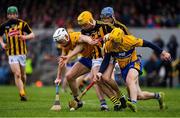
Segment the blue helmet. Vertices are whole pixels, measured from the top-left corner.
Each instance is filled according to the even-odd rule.
[[[106,7],[102,9],[100,17],[102,18],[105,17],[112,17],[114,15],[114,11],[112,7]]]

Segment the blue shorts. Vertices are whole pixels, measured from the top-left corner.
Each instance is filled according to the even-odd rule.
[[[130,69],[131,68],[132,68],[136,69],[139,73],[140,76],[142,73],[142,66],[140,60],[139,59],[133,62],[130,62],[125,68],[121,69],[121,72],[123,80],[126,81],[126,79],[128,72]]]
[[[91,69],[92,65],[92,59],[83,57],[82,56],[79,60],[79,62],[88,68]]]

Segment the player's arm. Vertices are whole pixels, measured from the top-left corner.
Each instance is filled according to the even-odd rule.
[[[169,53],[164,50],[161,49],[161,48],[150,42],[142,39],[141,38],[137,38],[133,36],[127,36],[130,37],[126,39],[128,40],[130,41],[128,41],[130,45],[128,46],[133,47],[148,47],[152,49],[160,54],[162,60],[169,61],[171,60],[171,57]]]
[[[3,49],[6,49],[6,45],[3,41],[3,37],[2,37],[4,33],[4,29],[5,30],[3,25],[1,25],[0,28],[0,43]]]
[[[65,62],[66,63],[73,57],[79,53],[83,50],[83,44],[80,44],[76,46],[73,50],[74,51],[71,51],[68,55],[64,56],[61,56],[61,57]]]
[[[96,40],[91,40],[93,39],[89,36],[88,36],[81,34],[79,38],[79,42],[82,43],[84,42],[89,44],[92,45],[98,44],[98,41]]]
[[[111,57],[111,53],[105,53],[104,58],[102,62],[98,73],[97,74],[97,79],[101,79],[102,74],[105,72],[109,64]],[[95,81],[96,81],[96,80],[95,79]]]
[[[19,37],[21,40],[25,40],[34,39],[35,37],[34,32],[33,34],[32,30],[26,22],[25,21],[25,25],[22,30],[24,30],[22,31],[27,33],[27,35],[19,35]]]
[[[19,35],[19,38],[23,40],[25,40],[34,39],[35,37],[34,33],[32,31],[32,33],[25,35]]]
[[[61,82],[61,78],[62,70],[65,69],[65,64],[61,64],[64,62],[62,62],[63,60],[62,59],[58,57],[58,62],[59,60],[58,65],[57,75],[56,78],[55,83],[59,83],[58,84]],[[61,56],[67,55],[66,54],[64,50],[63,49],[62,52]]]
[[[145,40],[143,40],[143,44],[142,47],[148,47],[152,49],[158,53],[159,54],[160,54],[162,60],[169,61],[171,60],[171,56],[170,53],[166,52],[166,51],[161,49],[161,48],[150,42]]]

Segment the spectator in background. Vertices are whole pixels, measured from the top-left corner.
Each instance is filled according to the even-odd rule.
[[[167,63],[163,63],[163,64],[165,68],[165,73],[166,71],[164,79],[165,83],[164,81],[164,86],[167,86],[167,81],[170,88],[171,87],[172,89],[173,85],[173,70],[172,63],[170,62],[165,62]],[[177,54],[178,43],[177,40],[176,36],[174,34],[172,35],[171,36],[167,45],[167,48],[171,55],[172,55],[172,59],[175,60],[176,60]],[[169,81],[166,80],[170,79],[169,80]]]
[[[145,63],[144,68],[147,73],[146,80],[147,78],[147,86],[152,86],[156,84],[158,84],[154,82],[158,79],[158,68],[159,68],[157,63],[158,61],[158,59],[156,55],[154,54],[156,53],[153,53],[148,61]]]
[[[162,49],[164,48],[164,43],[159,33],[157,36],[153,41],[154,44],[158,46]]]
[[[7,59],[5,54],[2,54],[0,58],[0,63],[1,61],[0,66],[0,84],[6,84],[10,82],[11,71],[10,70],[8,63],[6,62],[6,58]]]
[[[173,60],[176,60],[177,56],[177,52],[178,46],[177,37],[173,34],[172,34],[167,45],[168,52],[171,54]]]

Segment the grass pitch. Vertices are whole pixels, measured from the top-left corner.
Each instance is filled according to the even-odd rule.
[[[102,112],[99,110],[100,108],[99,102],[93,89],[91,90],[84,96],[83,101],[85,101],[83,108],[79,109],[76,111],[70,112],[68,106],[68,101],[72,99],[70,92],[65,93],[61,92],[60,93],[60,97],[62,108],[62,110],[58,112],[52,111],[49,110],[53,104],[54,103],[55,93],[55,87],[45,87],[39,88],[32,86],[27,88],[28,97],[28,101],[26,102],[21,102],[18,95],[17,88],[14,86],[0,86],[0,117],[180,117],[180,89],[150,88],[145,88],[142,90],[157,91],[161,91],[165,92],[166,96],[166,103],[168,107],[169,108],[161,112],[159,109],[158,103],[156,100],[138,101],[138,112],[136,113],[131,112],[128,108],[124,111],[118,112],[114,112],[112,103],[107,99],[106,98],[110,111],[108,112]]]

